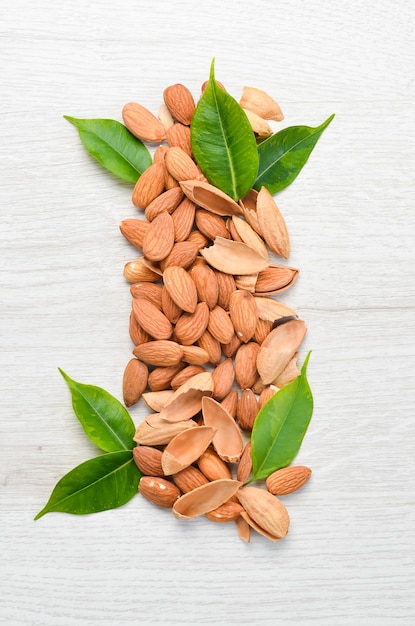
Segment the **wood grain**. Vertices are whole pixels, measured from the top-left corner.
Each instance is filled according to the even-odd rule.
[[[59,3],[14,1],[3,17],[0,32],[2,74],[0,166],[1,170],[1,342],[0,365],[2,396],[0,474],[1,622],[13,626],[56,626],[132,624],[273,624],[317,626],[411,626],[415,619],[414,517],[413,488],[415,441],[413,433],[415,300],[414,135],[414,9],[410,1],[360,3],[350,0],[334,7],[320,0],[280,2],[239,0],[238,5],[218,1],[132,2]],[[215,55],[217,76],[237,98],[245,84],[260,87],[276,97],[285,114],[284,126],[299,124],[317,125],[334,112],[335,116],[296,182],[279,195],[278,204],[287,221],[293,243],[290,264],[301,269],[298,282],[280,298],[298,311],[309,325],[301,357],[312,348],[309,375],[315,398],[315,414],[297,460],[313,468],[313,477],[301,491],[284,498],[292,519],[288,538],[273,545],[257,535],[248,546],[237,538],[233,525],[215,525],[202,519],[186,524],[138,497],[118,510],[82,517],[51,514],[33,523],[59,477],[97,452],[73,416],[68,391],[56,367],[78,380],[98,385],[120,398],[122,373],[132,348],[128,335],[130,295],[122,274],[123,264],[137,255],[117,230],[120,220],[138,215],[131,202],[131,188],[108,174],[85,152],[73,127],[61,116],[121,118],[122,105],[134,99],[157,112],[165,86],[182,81],[197,96]],[[133,406],[132,417],[138,423],[145,409]]]

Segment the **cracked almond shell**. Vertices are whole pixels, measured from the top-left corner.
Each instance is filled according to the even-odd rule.
[[[237,495],[239,501],[249,516],[260,527],[277,539],[281,539],[287,535],[289,526],[289,516],[286,508],[279,499],[263,489],[251,486],[247,486],[240,489]]]
[[[177,473],[189,466],[197,460],[210,444],[216,431],[215,429],[207,426],[199,426],[199,427],[186,430],[176,435],[167,445],[162,454],[161,463],[163,471],[166,476]]]
[[[241,485],[241,482],[231,479],[220,479],[208,483],[189,492],[180,497],[174,504],[173,508],[173,512],[176,518],[181,519],[192,519],[200,515],[203,515],[217,508],[232,498],[237,492]]]
[[[270,333],[261,345],[257,358],[257,368],[263,384],[266,385],[273,383],[284,370],[298,349],[302,342],[306,333],[306,326],[303,320],[294,319],[278,326]]]
[[[229,196],[222,191],[207,182],[194,179],[180,181],[180,186],[185,195],[197,205],[218,215],[225,216],[240,215],[242,211],[241,207]]]
[[[252,275],[268,267],[268,262],[263,256],[243,242],[238,242],[220,237],[216,237],[212,246],[201,249],[200,252],[210,265],[216,269],[224,273],[234,275]]]
[[[212,441],[213,446],[219,457],[223,460],[229,463],[234,463],[238,461],[242,455],[244,444],[240,429],[233,418],[221,404],[212,398],[208,397],[204,397],[202,401],[202,408],[203,420],[206,425],[216,429],[216,433]]]

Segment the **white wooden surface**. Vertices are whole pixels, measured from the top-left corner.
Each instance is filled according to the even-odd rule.
[[[409,626],[415,623],[414,582],[414,260],[414,7],[409,0],[328,3],[321,0],[268,0],[228,2],[217,0],[56,2],[15,0],[2,9],[1,34],[1,345],[1,575],[0,614],[2,625],[43,626],[159,624],[263,624],[337,626]],[[120,220],[137,214],[130,201],[131,187],[115,180],[84,152],[75,129],[61,116],[121,118],[121,107],[134,99],[157,112],[165,86],[182,81],[197,95],[215,55],[216,75],[236,98],[246,83],[266,90],[278,100],[285,113],[284,125],[317,125],[333,112],[337,114],[298,179],[278,197],[292,236],[291,264],[301,269],[300,279],[281,299],[299,311],[310,329],[300,357],[313,350],[308,373],[315,397],[315,414],[297,460],[312,467],[313,478],[303,490],[285,499],[292,518],[289,538],[275,545],[256,535],[249,546],[239,541],[231,525],[215,525],[201,519],[185,525],[138,497],[121,509],[84,517],[50,514],[35,523],[32,518],[42,508],[58,478],[96,452],[73,415],[68,392],[57,370],[58,365],[78,380],[102,386],[119,398],[123,368],[132,353],[127,327],[131,296],[122,275],[123,264],[136,255],[117,230]],[[138,423],[143,409],[133,408],[132,416]]]

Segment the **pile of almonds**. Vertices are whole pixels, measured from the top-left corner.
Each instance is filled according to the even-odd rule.
[[[144,218],[121,221],[120,230],[129,243],[142,251],[142,256],[125,264],[124,276],[131,285],[132,305],[129,326],[134,356],[126,366],[123,379],[124,404],[129,408],[142,398],[151,412],[136,429],[134,458],[143,475],[139,485],[139,492],[154,504],[171,509],[177,518],[188,519],[203,515],[215,522],[235,521],[240,538],[249,542],[251,527],[275,542],[288,534],[289,517],[286,508],[276,496],[293,492],[308,480],[312,470],[302,466],[291,466],[273,473],[266,481],[266,488],[244,485],[251,473],[250,442],[242,435],[251,431],[259,409],[282,387],[299,375],[297,364],[298,351],[306,332],[305,324],[292,309],[272,297],[288,288],[297,280],[298,269],[271,261],[270,252],[287,260],[290,250],[289,237],[285,222],[271,194],[263,186],[259,192],[252,189],[239,203],[209,183],[192,157],[190,126],[196,103],[190,91],[181,83],[164,89],[164,100],[157,117],[139,103],[127,103],[123,109],[123,120],[130,132],[143,141],[156,145],[153,162],[138,179],[132,194],[132,203],[144,213]],[[272,133],[267,120],[280,120],[284,117],[278,104],[261,90],[245,86],[240,103],[246,112],[256,136],[262,138]]]

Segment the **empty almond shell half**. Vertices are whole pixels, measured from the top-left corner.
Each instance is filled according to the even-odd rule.
[[[218,215],[225,216],[240,215],[242,212],[241,208],[232,198],[216,187],[204,181],[194,179],[190,180],[180,181],[180,186],[185,195],[197,205]]]
[[[227,274],[238,275],[251,275],[261,271],[268,267],[269,263],[261,254],[244,243],[235,241],[220,237],[216,237],[213,246],[204,248],[200,251],[202,255],[212,267]]]
[[[242,455],[244,444],[240,429],[231,415],[221,404],[212,398],[208,397],[204,397],[202,401],[202,412],[205,425],[209,426],[216,429],[216,433],[212,441],[213,446],[220,458],[229,463],[236,463]]]
[[[257,360],[257,369],[260,375],[262,382],[266,385],[273,383],[284,370],[298,349],[302,342],[306,333],[306,326],[303,320],[294,319],[276,327],[266,338],[262,344],[258,353]]]
[[[192,519],[200,515],[203,515],[217,508],[232,498],[236,493],[242,484],[241,482],[231,479],[218,479],[218,480],[210,482],[187,493],[180,497],[175,503],[173,507],[173,512],[176,518],[181,519]]]
[[[194,375],[186,381],[175,391],[160,413],[161,418],[171,422],[186,420],[197,414],[202,409],[202,397],[213,395],[214,385],[213,378],[211,372],[205,372]]]
[[[162,454],[161,463],[164,475],[172,475],[186,468],[198,459],[204,452],[211,442],[215,433],[215,429],[207,426],[201,426],[196,428],[192,428],[184,431],[175,436],[167,445]]]

